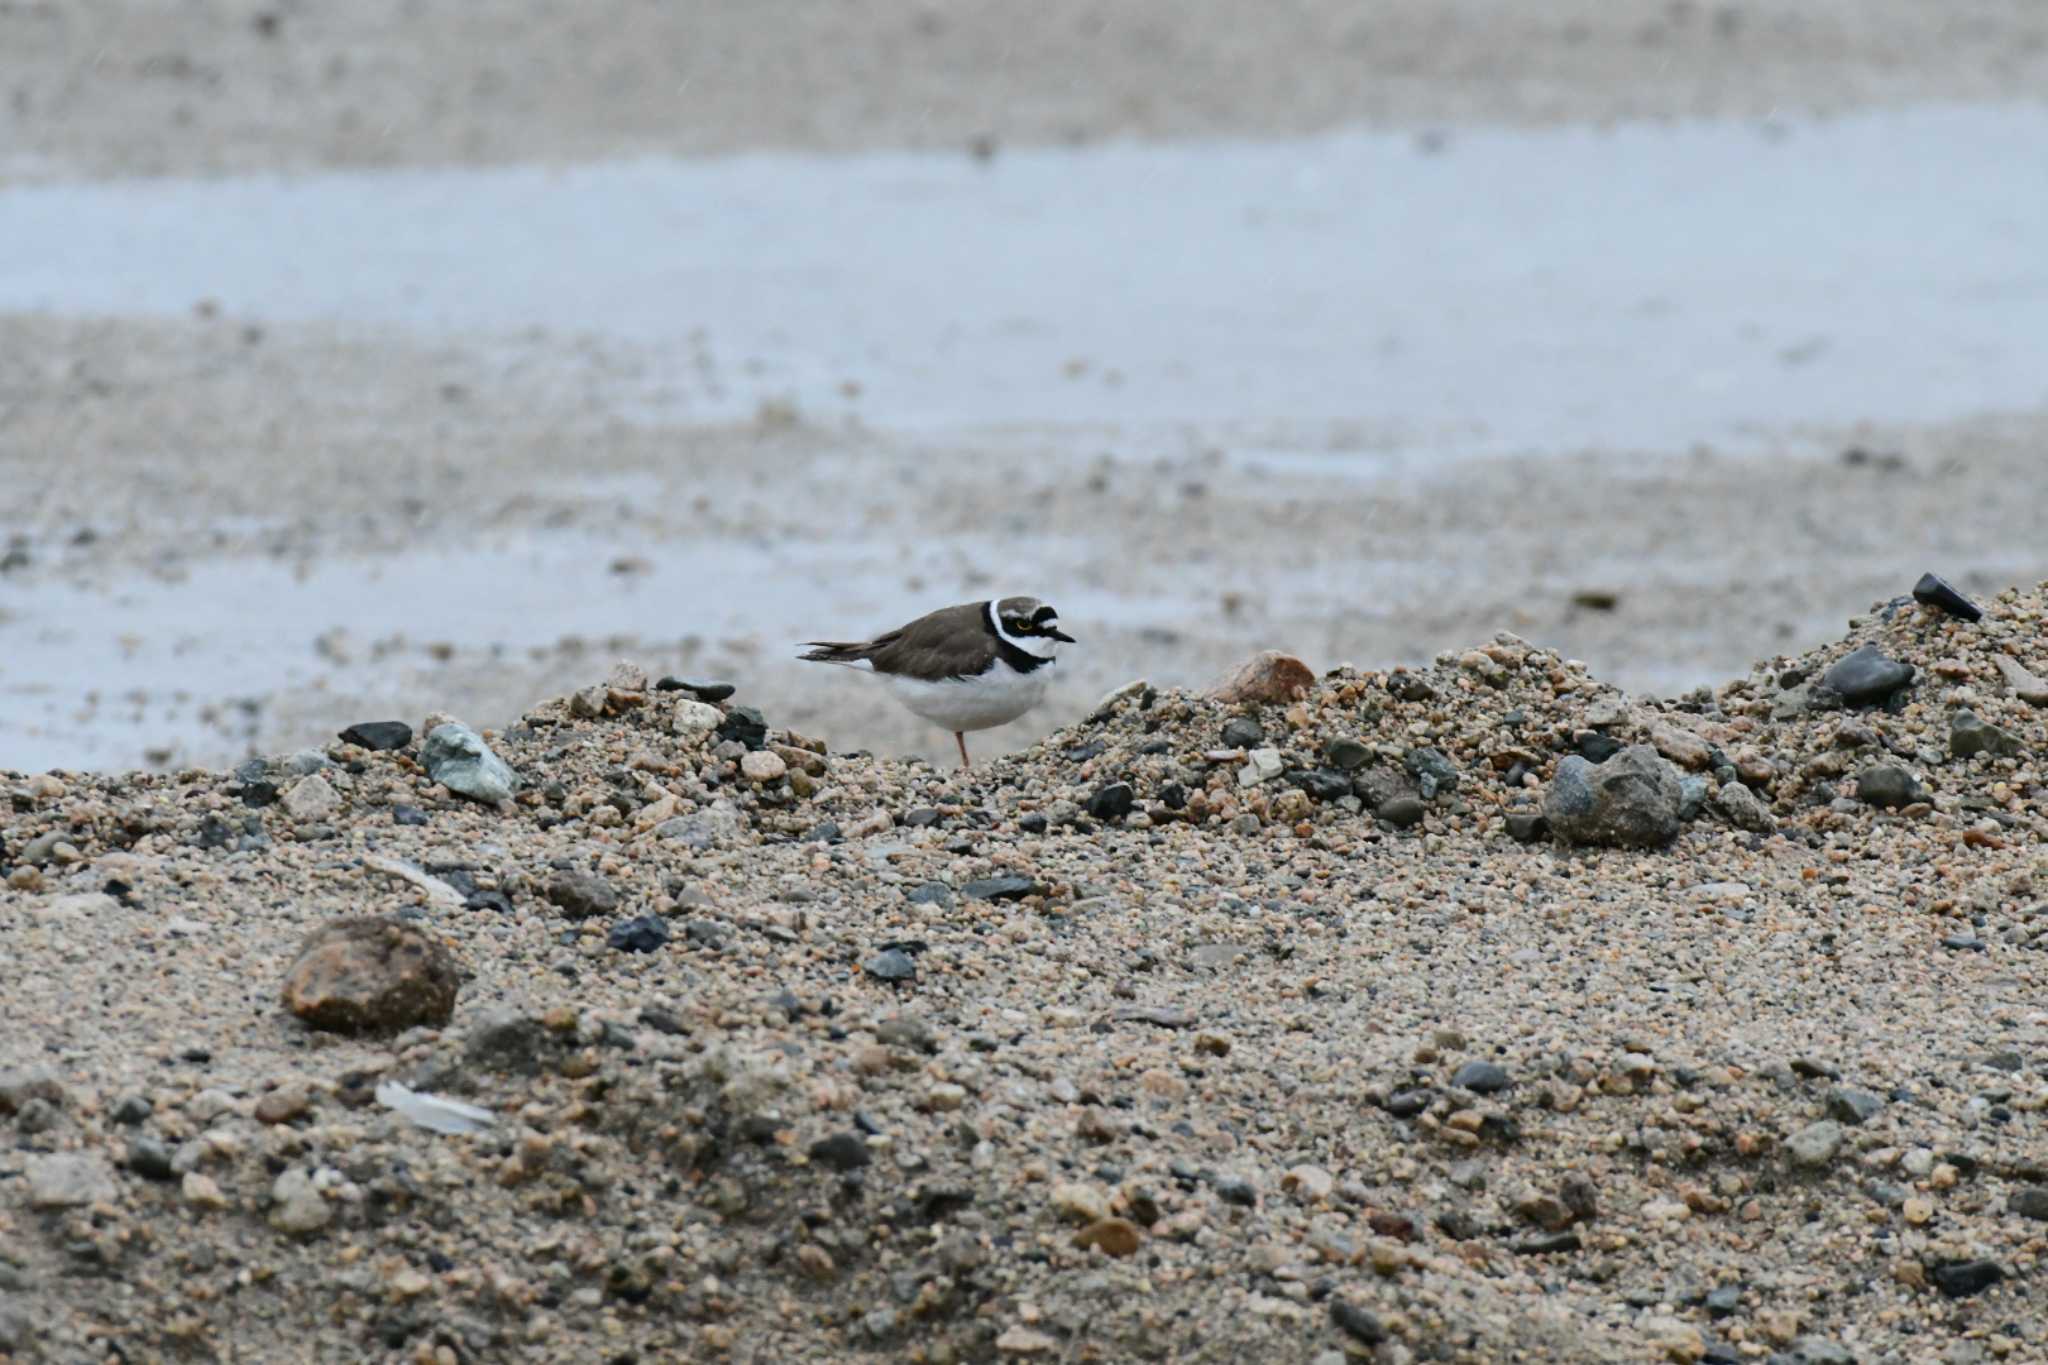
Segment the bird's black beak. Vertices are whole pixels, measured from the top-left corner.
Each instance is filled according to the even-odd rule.
[[[1047,637],[1054,640],[1067,643],[1076,643],[1073,637],[1066,634],[1056,626],[1048,625],[1044,632]]]

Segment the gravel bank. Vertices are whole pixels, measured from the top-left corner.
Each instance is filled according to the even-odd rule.
[[[29,1358],[891,1360],[2020,1360],[2041,1358],[2048,1025],[2040,1006],[2048,915],[2044,586],[1997,594],[1974,625],[1898,599],[1856,620],[1847,639],[1678,700],[1648,702],[1511,635],[1393,674],[1337,671],[1297,700],[1256,707],[1134,684],[1041,744],[968,773],[842,753],[767,723],[739,696],[656,689],[631,665],[487,738],[521,788],[495,805],[456,794],[462,734],[429,722],[223,773],[6,776],[0,963],[10,984],[0,1086],[0,1347]],[[408,1026],[393,1034],[317,1033],[280,1004],[280,985],[313,929],[350,914],[387,918],[357,979],[301,963],[291,998],[355,990]],[[1637,850],[1569,845],[1565,773],[1670,830]]]

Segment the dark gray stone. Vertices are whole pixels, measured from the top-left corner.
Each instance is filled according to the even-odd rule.
[[[1354,738],[1341,737],[1332,740],[1326,745],[1324,753],[1325,760],[1331,767],[1348,773],[1360,768],[1370,759],[1372,751],[1367,745]]]
[[[1376,813],[1377,817],[1398,828],[1410,828],[1421,822],[1425,818],[1427,807],[1420,797],[1412,795],[1396,795],[1379,804]]]
[[[811,1162],[844,1173],[860,1169],[869,1165],[872,1159],[867,1143],[857,1133],[843,1132],[828,1136],[812,1143],[808,1150]]]
[[[972,899],[995,901],[1009,901],[1020,900],[1033,895],[1044,895],[1047,888],[1032,878],[1016,876],[1006,876],[969,881],[962,889],[963,894]]]
[[[550,880],[545,891],[547,899],[571,919],[582,919],[608,914],[617,909],[619,902],[618,892],[604,877],[584,869],[567,869],[556,873]]]
[[[644,953],[653,952],[670,942],[671,933],[666,921],[658,915],[645,915],[626,920],[611,926],[607,932],[607,946],[614,950]]]
[[[1247,1181],[1235,1178],[1224,1178],[1217,1181],[1214,1188],[1219,1198],[1230,1204],[1243,1207],[1256,1207],[1258,1203],[1258,1194],[1256,1188]]]
[[[1716,1288],[1708,1293],[1704,1302],[1710,1316],[1716,1319],[1728,1317],[1739,1309],[1742,1298],[1742,1288],[1738,1285],[1724,1285]]]
[[[1506,831],[1511,838],[1522,843],[1532,843],[1548,834],[1548,822],[1541,813],[1527,810],[1510,812],[1505,818]]]
[[[2026,746],[2018,736],[1998,726],[1984,721],[1968,710],[1960,710],[1951,719],[1950,740],[1951,753],[1958,758],[1968,758],[1983,754],[1999,757],[2019,757],[2025,754]]]
[[[1843,1087],[1834,1087],[1828,1093],[1826,1107],[1830,1117],[1851,1125],[1861,1125],[1879,1113],[1884,1108],[1884,1101],[1875,1095]]]
[[[1263,728],[1257,721],[1247,717],[1236,717],[1225,723],[1221,732],[1221,747],[1249,749],[1259,747],[1266,737]]]
[[[1367,1346],[1375,1346],[1388,1338],[1384,1326],[1374,1314],[1339,1296],[1332,1296],[1330,1303],[1330,1317],[1333,1324],[1353,1339]]]
[[[863,964],[863,970],[869,975],[879,980],[893,984],[916,980],[917,975],[916,964],[910,955],[898,948],[888,948]]]
[[[413,741],[413,731],[409,725],[400,721],[374,721],[355,724],[340,732],[339,737],[342,742],[375,751],[393,751],[406,749]]]
[[[1943,579],[1930,572],[1924,574],[1915,584],[1912,594],[1915,600],[1924,605],[1933,607],[1966,622],[1974,623],[1982,619],[1982,610]]]
[[[1930,1276],[1941,1293],[1950,1298],[1971,1297],[2000,1282],[2007,1276],[2001,1264],[1987,1259],[1939,1264],[1930,1268]]]
[[[1403,768],[1416,779],[1424,798],[1429,799],[1441,792],[1457,791],[1460,779],[1459,769],[1440,751],[1431,747],[1413,747],[1404,752]]]
[[[487,1071],[533,1074],[539,1071],[543,1052],[548,1042],[546,1030],[539,1020],[512,1010],[496,1010],[486,1015],[469,1031],[464,1046],[464,1058],[471,1065]]]
[[[2030,1186],[2015,1191],[2008,1197],[2007,1206],[2009,1211],[2018,1216],[2038,1221],[2048,1222],[2048,1187]]]
[[[168,1181],[177,1177],[171,1154],[162,1142],[152,1137],[139,1137],[129,1144],[126,1163],[128,1169],[151,1180]]]
[[[728,682],[707,680],[680,679],[666,675],[655,683],[655,690],[664,692],[677,691],[688,691],[699,700],[708,703],[717,703],[730,698],[736,691],[735,685]]]
[[[942,908],[951,908],[954,903],[954,897],[950,888],[942,882],[927,882],[909,891],[905,897],[910,903],[936,905]]]
[[[1840,696],[1849,706],[1880,705],[1915,678],[1916,671],[1913,665],[1893,660],[1874,647],[1866,645],[1840,660],[1823,675],[1822,685]]]
[[[1925,800],[1925,792],[1918,779],[1905,769],[1896,765],[1879,765],[1864,770],[1857,778],[1857,798],[1868,805],[1889,809],[1902,808]]]
[[[1512,1083],[1507,1069],[1495,1063],[1483,1061],[1471,1061],[1461,1066],[1453,1076],[1452,1085],[1477,1094],[1493,1094],[1505,1089]]]
[[[1106,821],[1120,820],[1131,812],[1135,802],[1134,791],[1128,782],[1116,782],[1101,787],[1090,796],[1087,806],[1088,814],[1095,819]]]
[[[1545,800],[1544,814],[1553,833],[1568,843],[1641,848],[1657,847],[1670,842],[1679,833],[1682,792],[1678,771],[1647,745],[1634,745],[1597,766],[1576,755],[1562,758]]]

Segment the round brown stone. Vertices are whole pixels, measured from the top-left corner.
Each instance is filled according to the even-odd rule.
[[[281,995],[285,1007],[314,1029],[346,1033],[394,1031],[421,1024],[439,1025],[451,1018],[460,981],[455,959],[436,941],[398,920],[375,917],[352,917],[327,924],[306,938],[284,978]]]
[[[1296,657],[1277,651],[1264,651],[1248,660],[1215,689],[1213,695],[1219,700],[1229,703],[1277,704],[1291,702],[1314,686],[1315,676],[1306,664]]]

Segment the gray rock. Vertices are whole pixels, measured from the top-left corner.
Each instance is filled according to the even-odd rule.
[[[546,1031],[539,1020],[508,1008],[487,1013],[469,1032],[464,1048],[466,1062],[485,1070],[531,1074],[540,1071],[542,1055],[548,1041]]]
[[[172,1155],[162,1142],[152,1137],[139,1137],[130,1144],[126,1156],[126,1164],[129,1169],[151,1180],[168,1181],[178,1173],[173,1163]]]
[[[1836,693],[1850,706],[1880,705],[1915,678],[1916,671],[1913,665],[1891,659],[1872,646],[1864,646],[1839,661],[1822,677],[1822,685]]]
[[[886,1045],[907,1047],[921,1052],[934,1053],[938,1050],[938,1041],[929,1024],[917,1015],[900,1014],[881,1021],[875,1029],[877,1040]]]
[[[309,776],[334,767],[333,763],[323,752],[313,749],[305,749],[294,752],[278,762],[279,766],[289,775],[301,777]]]
[[[1680,778],[1679,820],[1684,823],[1689,823],[1697,819],[1704,812],[1709,794],[1709,783],[1705,777],[1697,775],[1685,775]]]
[[[1424,799],[1433,799],[1438,793],[1456,791],[1460,780],[1459,769],[1440,751],[1431,747],[1413,747],[1404,752],[1403,763],[1404,769],[1415,778]]]
[[[450,722],[437,727],[430,733],[421,749],[421,762],[430,778],[460,795],[488,804],[494,804],[511,798],[518,786],[517,776],[486,744],[480,735],[466,725]]]
[[[1377,817],[1398,828],[1410,828],[1418,824],[1425,818],[1427,807],[1420,797],[1412,795],[1396,795],[1379,804],[1375,812]]]
[[[1239,716],[1225,723],[1220,736],[1222,747],[1233,749],[1252,749],[1261,745],[1266,737],[1263,728],[1256,720]]]
[[[293,820],[302,823],[309,823],[329,818],[339,809],[341,802],[339,796],[325,778],[315,773],[302,778],[284,794],[282,803],[285,811]]]
[[[883,951],[863,964],[863,970],[869,975],[879,980],[893,984],[915,980],[917,974],[915,962],[910,955],[899,949],[891,948]]]
[[[1925,800],[1925,791],[1916,777],[1905,769],[1896,765],[1878,765],[1865,770],[1857,776],[1857,798],[1867,805],[1896,810]]]
[[[604,877],[583,869],[568,869],[557,872],[550,880],[545,893],[548,900],[572,919],[582,919],[612,913],[620,903],[618,893]]]
[[[677,842],[694,851],[706,851],[736,838],[741,831],[742,821],[737,811],[721,803],[695,814],[673,818],[657,826],[654,832],[659,837]]]
[[[1544,814],[1554,834],[1572,844],[1644,848],[1662,846],[1675,837],[1680,828],[1681,783],[1677,770],[1648,745],[1633,745],[1597,766],[1574,754],[1562,759],[1546,797]]]
[[[1775,828],[1775,820],[1763,803],[1748,787],[1736,782],[1723,784],[1716,794],[1715,803],[1725,817],[1738,829],[1761,834],[1772,832]]]
[[[119,1187],[112,1168],[97,1155],[81,1153],[29,1156],[25,1166],[25,1182],[29,1207],[37,1209],[58,1209],[116,1202],[119,1197]]]
[[[2030,1186],[2016,1191],[2007,1198],[2008,1211],[2018,1216],[2038,1221],[2048,1222],[2048,1187]]]
[[[1787,1142],[1787,1151],[1795,1165],[1806,1168],[1823,1168],[1835,1159],[1841,1148],[1844,1138],[1842,1124],[1832,1120],[1822,1120],[1809,1125],[1793,1135]]]
[[[1847,1348],[1839,1344],[1822,1338],[1809,1336],[1796,1339],[1787,1353],[1794,1365],[1857,1365],[1857,1357]]]
[[[1341,737],[1332,740],[1326,745],[1324,755],[1330,766],[1341,771],[1352,772],[1363,766],[1371,757],[1372,750],[1358,739]]]
[[[23,1351],[36,1337],[35,1326],[26,1309],[10,1297],[0,1297],[0,1353],[15,1353]]]
[[[973,880],[962,886],[962,893],[970,899],[997,901],[1012,901],[1045,894],[1048,888],[1030,877],[1008,876]]]
[[[1452,1085],[1479,1094],[1493,1094],[1505,1089],[1512,1083],[1506,1068],[1492,1062],[1474,1061],[1463,1064],[1453,1076]]]
[[[56,1069],[48,1066],[29,1066],[0,1069],[0,1114],[16,1112],[32,1101],[41,1101],[61,1107],[69,1101]]]
[[[1984,721],[1968,710],[1960,710],[1951,718],[1950,747],[1954,757],[1967,758],[1982,754],[1998,757],[2020,757],[2026,752],[2025,744],[2017,735]]]
[[[906,893],[906,900],[912,904],[931,904],[943,909],[951,909],[954,904],[954,897],[950,888],[944,883],[935,881],[922,884]]]
[[[1883,1099],[1869,1093],[1838,1086],[1830,1089],[1825,1103],[1830,1117],[1847,1124],[1860,1125],[1877,1115],[1884,1107]]]
[[[333,1210],[305,1170],[294,1168],[281,1173],[274,1182],[271,1193],[273,1204],[267,1219],[275,1230],[296,1236],[308,1236],[326,1227],[333,1217]]]

